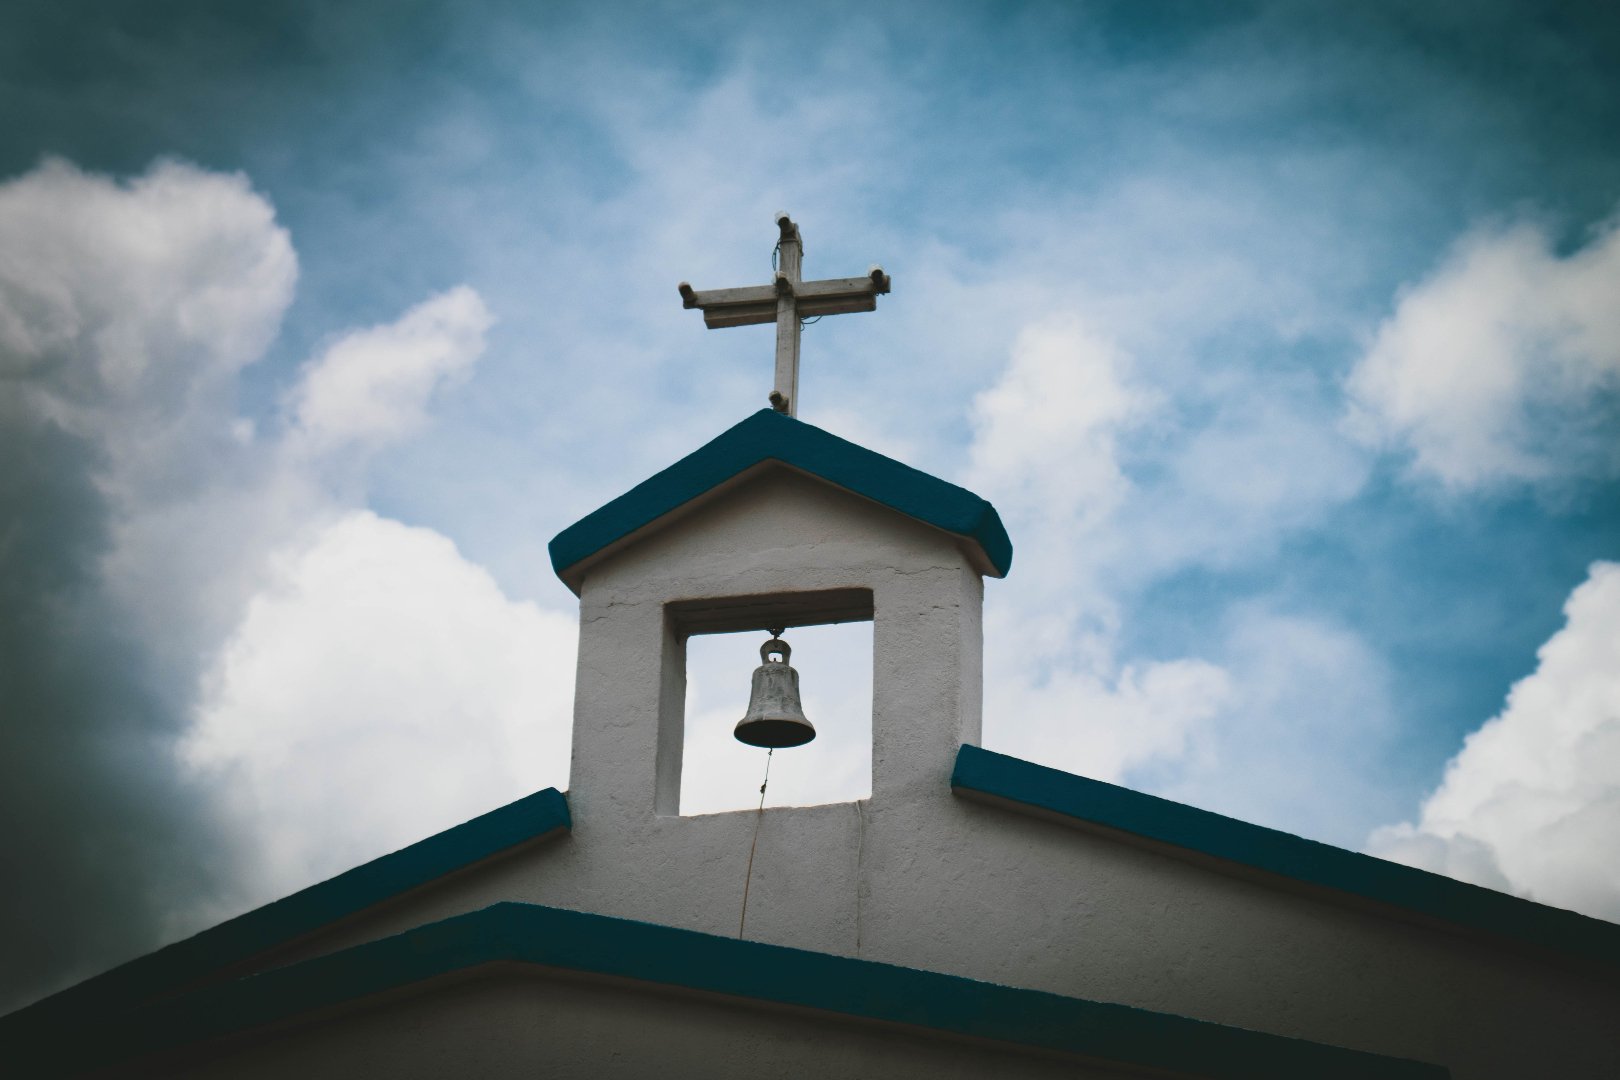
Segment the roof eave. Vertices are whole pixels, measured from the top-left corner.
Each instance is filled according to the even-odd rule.
[[[775,462],[952,535],[960,543],[974,568],[986,576],[1004,577],[1010,567],[1013,547],[998,514],[989,502],[967,490],[810,425],[766,409],[754,414],[708,443],[563,530],[549,543],[554,572],[578,595],[588,568],[713,498],[758,469]]]
[[[966,744],[959,749],[951,784],[959,796],[1097,832],[1219,870],[1397,918],[1532,948],[1613,975],[1620,970],[1620,926],[1365,854],[1355,852]]]

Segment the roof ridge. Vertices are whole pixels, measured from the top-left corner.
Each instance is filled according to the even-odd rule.
[[[764,408],[559,532],[548,545],[555,573],[577,593],[580,565],[681,506],[761,463],[774,460],[957,536],[976,546],[994,575],[1003,577],[1010,569],[1013,547],[997,512],[988,501],[966,489],[799,420]]]

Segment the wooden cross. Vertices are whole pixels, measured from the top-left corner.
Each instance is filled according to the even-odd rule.
[[[797,413],[800,336],[803,320],[824,315],[875,310],[878,295],[890,292],[891,280],[876,264],[866,277],[835,279],[806,282],[801,279],[802,242],[797,226],[784,211],[775,216],[780,231],[778,268],[770,285],[695,292],[687,281],[678,286],[686,308],[702,308],[706,325],[709,329],[776,322],[775,386],[768,399],[776,410],[794,417]]]

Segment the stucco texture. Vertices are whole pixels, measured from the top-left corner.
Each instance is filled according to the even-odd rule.
[[[623,982],[564,978],[542,973],[499,975],[439,985],[423,993],[211,1050],[205,1060],[163,1062],[167,1076],[248,1078],[389,1076],[398,1078],[499,1077],[745,1080],[804,1077],[957,1080],[985,1077],[1115,1080],[1128,1074],[1016,1052],[1009,1047],[949,1039],[807,1011],[748,1007],[732,1000],[692,994],[654,992]]]
[[[679,779],[684,642],[666,607],[690,599],[844,588],[870,589],[874,608],[873,795],[862,803],[767,810],[760,825],[747,920],[749,938],[1143,1008],[1447,1066],[1458,1079],[1620,1076],[1620,977],[1567,961],[1374,913],[951,794],[954,753],[980,737],[982,581],[954,537],[787,468],[767,469],[594,564],[584,578],[571,788],[573,835],[481,866],[278,955],[284,963],[504,900],[531,902],[734,936],[754,812],[683,818],[672,812]],[[454,1023],[467,1052],[495,1062],[506,1052],[484,1044],[515,1038],[510,1054],[534,1054],[557,1031],[576,1065],[599,1053],[597,1075],[645,1075],[664,1045],[674,1060],[711,1062],[704,1075],[793,1075],[785,1062],[813,1038],[809,1022],[704,1013],[705,1004],[666,1002],[637,1011],[631,1039],[603,991],[532,981],[468,986],[400,1006],[392,1023],[408,1034]],[[966,1052],[843,1032],[848,1049],[817,1066],[824,1075],[1026,1075]]]

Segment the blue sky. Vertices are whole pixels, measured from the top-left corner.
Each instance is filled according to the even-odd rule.
[[[972,488],[999,506],[1016,546],[1012,575],[987,585],[987,746],[1607,917],[1620,918],[1620,809],[1620,148],[1620,21],[1597,5],[1099,4],[819,6],[412,4],[127,5],[19,3],[0,14],[0,424],[13,467],[3,492],[4,696],[10,863],[37,883],[1,908],[16,1001],[550,783],[565,787],[575,610],[544,554],[556,531],[763,405],[770,378],[770,328],[705,331],[674,290],[764,282],[779,208],[802,223],[810,277],[853,275],[880,261],[896,283],[877,311],[805,328],[801,418]],[[777,799],[818,801],[861,794],[869,632],[802,632],[794,652],[822,738],[772,779]],[[757,642],[706,643],[694,663],[689,810],[748,806],[760,763],[725,744]]]

